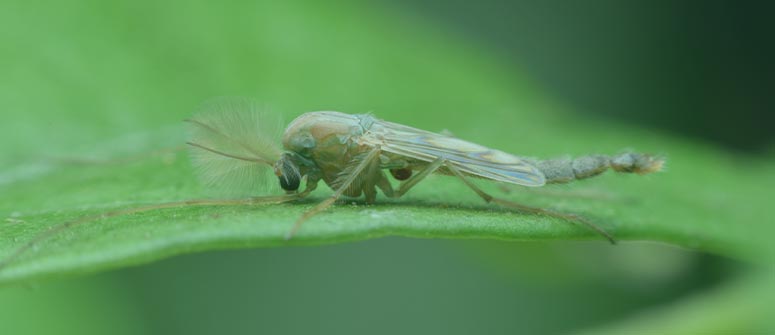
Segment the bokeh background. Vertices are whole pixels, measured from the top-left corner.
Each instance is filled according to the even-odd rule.
[[[370,1],[300,2],[101,1],[79,0],[64,2],[4,1],[0,6],[0,98],[6,130],[13,131],[22,160],[43,152],[69,152],[112,136],[174,124],[209,97],[224,95],[248,96],[278,104],[283,110],[302,111],[328,106],[355,113],[391,106],[389,101],[465,111],[466,97],[444,95],[441,88],[417,86],[414,78],[426,64],[444,64],[435,76],[464,84],[470,74],[526,83],[521,95],[548,97],[566,113],[640,127],[661,134],[712,144],[748,157],[773,152],[772,111],[772,6],[763,3],[645,1],[577,3],[558,1]],[[148,265],[93,275],[0,289],[0,334],[75,334],[350,333],[510,333],[553,334],[595,329],[711,292],[741,276],[749,266],[737,261],[654,243],[626,243],[614,249],[601,243],[528,243],[390,238],[331,246],[225,251],[181,256]],[[477,63],[485,74],[462,72],[455,65]],[[367,96],[349,97],[351,85],[364,85]],[[390,48],[405,39],[418,41],[412,49]],[[99,126],[78,132],[80,119]],[[432,49],[455,52],[439,59]],[[374,68],[392,68],[389,78]],[[52,140],[40,149],[40,138]],[[48,111],[42,125],[39,111]],[[472,95],[487,96],[488,92],[472,91]],[[64,140],[55,131],[70,134]]]
[[[484,42],[496,52],[513,61],[513,65],[559,99],[572,104],[575,112],[616,119],[668,130],[677,134],[705,139],[732,149],[756,152],[771,148],[775,134],[770,128],[775,70],[771,61],[775,55],[775,46],[771,38],[775,27],[771,19],[775,6],[766,2],[739,3],[732,1],[618,1],[608,0],[569,4],[564,1],[488,1],[482,2],[421,0],[406,2],[421,13],[455,31]]]

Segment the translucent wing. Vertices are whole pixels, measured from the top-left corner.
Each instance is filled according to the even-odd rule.
[[[260,189],[266,190],[277,185],[271,166],[280,158],[281,150],[277,143],[281,135],[283,125],[269,113],[264,111],[252,100],[241,98],[217,98],[204,103],[197,114],[187,121],[190,126],[190,141],[192,162],[203,182],[207,185],[233,193],[254,193]]]
[[[545,178],[542,172],[524,159],[493,149],[459,139],[381,120],[375,120],[371,128],[371,133],[366,139],[380,145],[382,150],[423,161],[430,162],[442,157],[465,173],[493,180],[527,186],[541,186],[545,184]]]

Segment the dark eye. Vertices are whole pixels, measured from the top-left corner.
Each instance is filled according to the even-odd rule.
[[[299,189],[301,177],[298,170],[291,168],[285,164],[282,170],[282,175],[278,177],[279,179],[281,188],[287,191],[294,191]]]

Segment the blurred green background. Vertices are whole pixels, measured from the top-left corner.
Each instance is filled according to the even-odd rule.
[[[769,2],[742,3],[724,0],[698,1],[628,1],[602,0],[591,3],[569,3],[559,0],[537,1],[487,1],[483,2],[420,0],[404,2],[415,5],[425,15],[441,22],[452,30],[486,42],[492,50],[512,60],[514,65],[557,98],[573,105],[573,111],[669,130],[683,136],[701,138],[732,149],[757,152],[771,148],[775,135],[770,126],[773,99],[772,88],[775,83],[775,69],[771,61],[775,56],[775,46],[772,40],[775,23],[771,19],[775,6]]]
[[[65,2],[4,1],[0,6],[0,107],[3,111],[2,137],[15,147],[0,163],[29,161],[43,155],[93,152],[93,144],[146,131],[153,133],[176,125],[203,101],[217,95],[241,95],[265,101],[291,115],[324,108],[353,112],[375,111],[379,116],[417,125],[434,125],[492,141],[499,136],[487,133],[487,113],[513,114],[528,135],[516,148],[528,148],[542,139],[529,131],[531,122],[568,117],[636,124],[649,132],[715,144],[751,157],[773,149],[773,133],[765,120],[773,105],[767,81],[772,51],[761,46],[771,34],[768,8],[725,1],[686,3],[640,1],[575,4],[558,1],[483,2],[448,1],[298,2],[112,1],[81,0]],[[525,243],[389,238],[333,246],[225,251],[182,256],[147,265],[84,277],[0,288],[0,334],[210,333],[515,333],[546,334],[569,333],[601,327],[678,306],[711,292],[724,291],[748,272],[749,264],[654,243],[626,243],[615,248],[599,243]],[[136,143],[137,147],[106,147],[113,155],[175,144],[176,138],[163,143]],[[498,98],[510,93],[522,111],[502,110]],[[707,326],[719,333],[753,327],[720,322]],[[708,320],[713,314],[689,313],[674,326]],[[490,111],[478,110],[491,97]],[[491,86],[466,87],[486,80]],[[535,107],[541,117],[524,112]],[[418,105],[418,110],[393,110]]]

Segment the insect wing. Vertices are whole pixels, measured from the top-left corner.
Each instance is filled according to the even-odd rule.
[[[497,181],[511,183],[526,186],[541,186],[545,184],[545,178],[542,172],[532,165],[521,158],[493,149],[452,137],[434,133],[395,123],[378,120],[371,128],[371,134],[368,138],[381,146],[383,150],[427,162],[431,162],[439,158],[443,158],[465,173]]]

